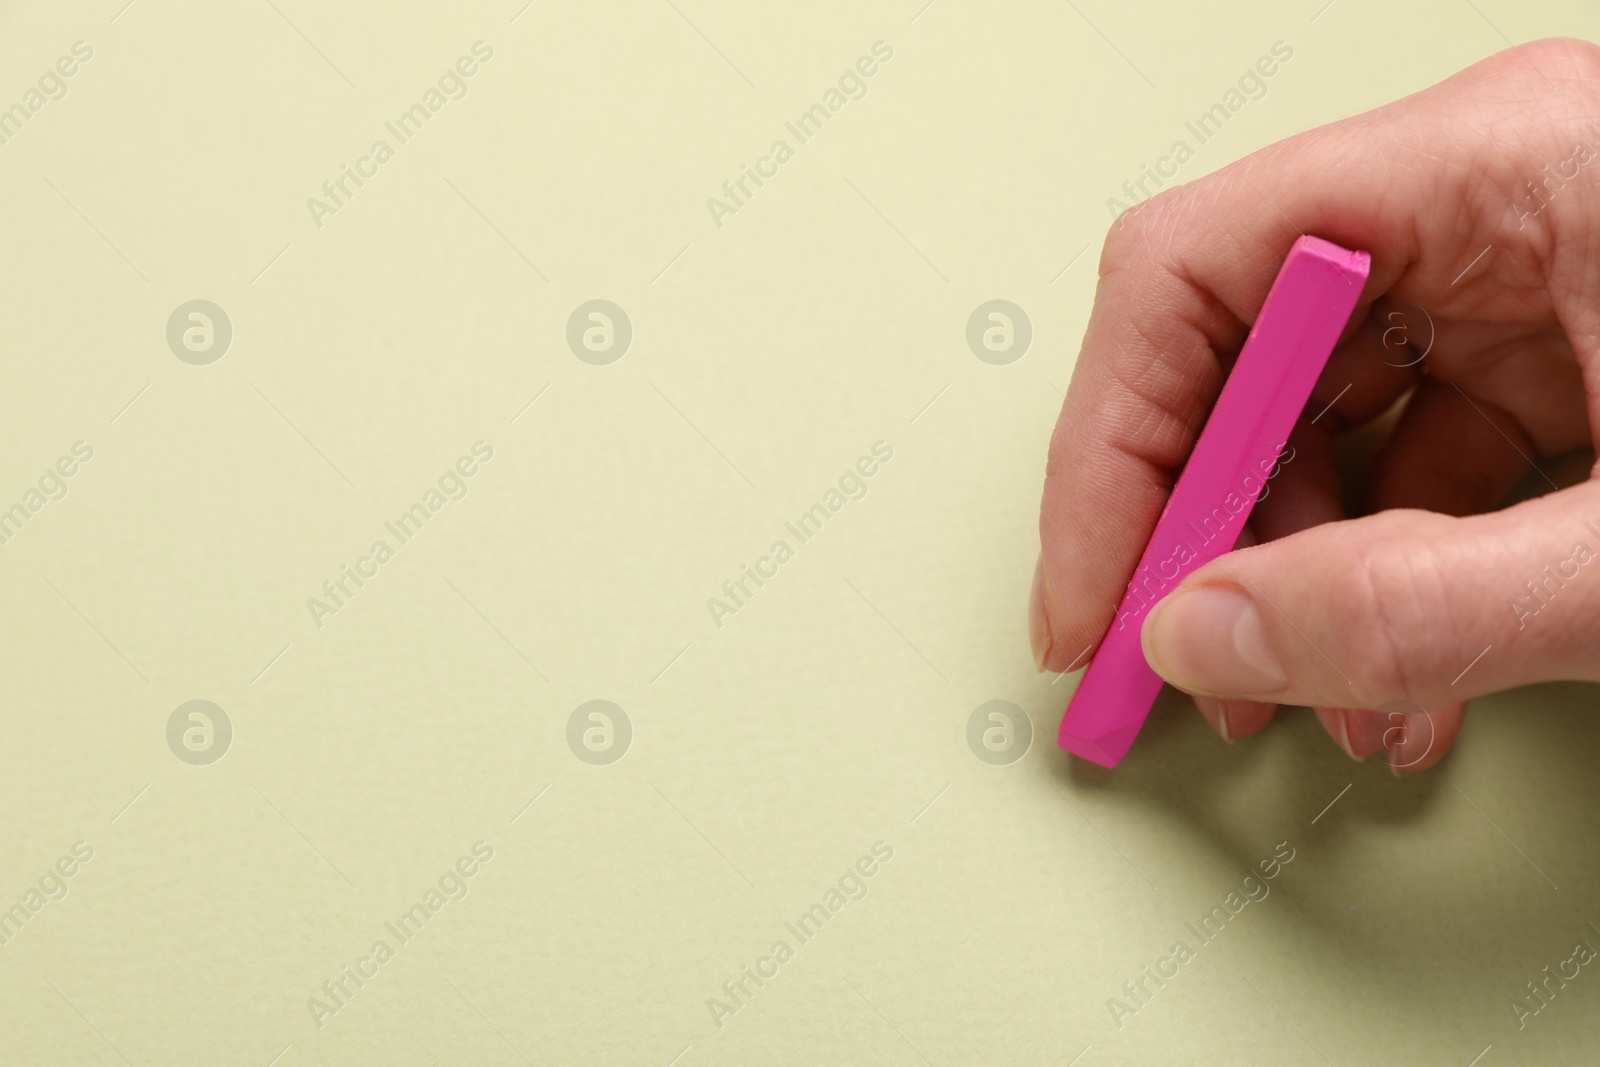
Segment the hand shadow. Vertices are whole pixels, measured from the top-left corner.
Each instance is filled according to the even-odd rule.
[[[1249,943],[1279,946],[1314,960],[1396,1014],[1427,1013],[1442,1027],[1438,988],[1488,984],[1501,994],[1458,998],[1456,1024],[1492,1034],[1512,1016],[1503,1002],[1546,962],[1569,955],[1575,938],[1600,948],[1600,916],[1584,911],[1600,885],[1600,788],[1600,686],[1571,682],[1529,687],[1475,700],[1454,751],[1433,769],[1396,779],[1378,754],[1357,765],[1331,741],[1307,709],[1286,706],[1263,733],[1230,745],[1211,731],[1186,695],[1165,686],[1144,730],[1123,764],[1109,771],[1050,746],[1050,777],[1158,885],[1174,938],[1218,903],[1285,840],[1296,850],[1265,900],[1243,912]],[[1585,1023],[1584,1012],[1572,1012],[1571,1026]],[[1462,970],[1444,964],[1464,959],[1472,965]]]

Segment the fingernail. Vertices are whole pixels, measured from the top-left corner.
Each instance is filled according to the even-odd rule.
[[[1402,776],[1406,767],[1415,760],[1407,761],[1407,740],[1410,730],[1410,722],[1406,722],[1386,732],[1384,752],[1386,761],[1393,776],[1398,779]],[[1394,740],[1390,741],[1392,735]]]
[[[1345,709],[1329,707],[1316,707],[1315,714],[1329,735],[1341,749],[1356,762],[1363,762],[1364,756],[1356,752],[1353,742],[1350,727],[1349,712]]]
[[[1423,712],[1404,714],[1402,723],[1396,728],[1391,728],[1385,735],[1385,758],[1393,774],[1397,779],[1415,770],[1431,749],[1431,722]],[[1421,732],[1418,728],[1422,724],[1428,724],[1427,740],[1414,735]]]
[[[1235,744],[1228,718],[1227,702],[1214,697],[1196,696],[1194,700],[1198,709],[1207,722],[1226,743]]]
[[[1340,745],[1352,759],[1359,763],[1364,761],[1365,756],[1356,754],[1350,734],[1350,717],[1349,712],[1343,709],[1336,709],[1337,723],[1339,736],[1337,741]]]
[[[1233,586],[1213,585],[1175,594],[1160,602],[1147,619],[1141,635],[1146,659],[1156,672],[1180,689],[1223,695],[1269,694],[1283,688],[1287,680],[1268,639],[1265,624],[1252,598]]]
[[[1045,660],[1050,650],[1051,638],[1047,613],[1042,553],[1035,568],[1029,607],[1030,619],[1029,630],[1032,650],[1037,669],[1041,672],[1045,670]]]
[[[1342,709],[1340,713],[1344,719],[1345,736],[1349,743],[1351,752],[1359,758],[1385,750],[1394,732],[1394,728],[1388,716],[1368,710],[1358,709]]]

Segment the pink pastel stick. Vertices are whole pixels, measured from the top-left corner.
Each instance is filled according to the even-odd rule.
[[[1195,569],[1232,549],[1258,498],[1263,495],[1290,433],[1358,301],[1370,268],[1370,256],[1304,235],[1292,247],[1164,509],[1111,624],[1070,701],[1059,730],[1059,747],[1103,766],[1114,767],[1126,754],[1148,715],[1163,682],[1143,658],[1140,633],[1149,610]]]

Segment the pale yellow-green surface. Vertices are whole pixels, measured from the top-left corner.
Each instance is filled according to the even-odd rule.
[[[1068,761],[1052,741],[1072,680],[1034,674],[1024,620],[1046,443],[1089,308],[1111,198],[1280,40],[1294,55],[1180,174],[1192,179],[1278,138],[1401,97],[1517,40],[1600,33],[1592,4],[1282,2],[753,5],[684,0],[437,4],[100,0],[0,8],[0,108],[19,101],[78,40],[94,53],[0,150],[4,253],[0,263],[0,509],[13,505],[79,440],[94,453],[0,550],[6,638],[0,642],[0,904],[28,917],[0,949],[0,1060],[8,1064],[1150,1064],[1591,1063],[1600,972],[1588,967],[1519,1032],[1510,999],[1582,941],[1600,947],[1600,741],[1592,686],[1552,686],[1478,701],[1455,753],[1435,772],[1404,782],[1342,756],[1303,711],[1231,749],[1169,692],[1126,765],[1112,773]],[[967,317],[991,298],[1024,308],[1034,340],[1020,361],[990,366],[967,347]],[[994,767],[967,746],[968,717],[992,699],[1024,708],[1036,735],[1021,761]],[[567,347],[568,316],[594,298],[624,308],[634,335],[621,361],[592,366]],[[191,366],[167,346],[168,316],[195,298],[223,308],[234,336],[220,361]],[[567,744],[573,710],[599,698],[623,708],[633,731],[624,759],[593,766]],[[223,708],[234,734],[221,760],[193,766],[168,745],[168,718],[191,699]],[[481,440],[494,454],[407,544],[385,529]],[[785,129],[878,42],[893,54],[808,144]],[[878,442],[893,455],[808,544],[785,530]],[[480,40],[490,57],[407,144],[385,129]],[[1209,945],[1188,930],[1279,846],[1294,857]],[[794,153],[720,228],[705,203],[781,138]],[[783,539],[795,555],[719,628],[706,602]],[[788,928],[878,844],[886,860],[809,942]],[[383,539],[394,554],[337,612],[315,619],[306,602]],[[1181,939],[1195,955],[1133,1015],[1107,1005]],[[306,203],[384,139],[394,153],[334,212],[314,218]],[[475,845],[492,853],[451,901],[428,913],[426,894]],[[783,941],[777,973],[733,1000],[724,986]],[[428,922],[403,944],[386,926],[421,901]],[[93,857],[60,882],[46,875],[77,843]],[[376,974],[331,996],[345,964]]]

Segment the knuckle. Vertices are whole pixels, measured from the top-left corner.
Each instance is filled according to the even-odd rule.
[[[1548,100],[1547,113],[1564,116],[1575,123],[1591,117],[1593,105],[1600,100],[1600,45],[1576,38],[1555,36],[1506,49],[1484,62],[1487,72],[1501,88],[1503,101],[1513,107],[1512,118],[1521,119],[1530,93]]]
[[[1437,516],[1409,510],[1383,513],[1380,522],[1386,529],[1366,542],[1356,556],[1347,597],[1333,619],[1347,662],[1339,665],[1354,689],[1356,707],[1377,708],[1392,700],[1416,701],[1431,674],[1428,637],[1440,628],[1441,611],[1445,608],[1442,559],[1425,532]]]
[[[1107,376],[1126,401],[1126,419],[1118,424],[1113,431],[1115,443],[1131,453],[1141,456],[1164,468],[1182,462],[1191,429],[1203,416],[1199,398],[1184,371],[1167,353],[1171,347],[1158,347],[1145,326],[1133,327],[1158,356],[1142,363],[1120,362],[1107,367]]]
[[[1548,90],[1549,86],[1542,77],[1551,72],[1582,77],[1586,73],[1600,73],[1600,47],[1576,38],[1559,36],[1540,39],[1500,50],[1484,60],[1481,66],[1493,72],[1496,77],[1509,77],[1516,83],[1536,80]]]
[[[1592,85],[1600,86],[1600,46],[1591,41],[1570,37],[1556,37],[1540,40],[1521,47],[1524,55],[1535,64],[1542,64],[1546,62],[1560,72]],[[1517,57],[1516,62],[1527,61]]]

